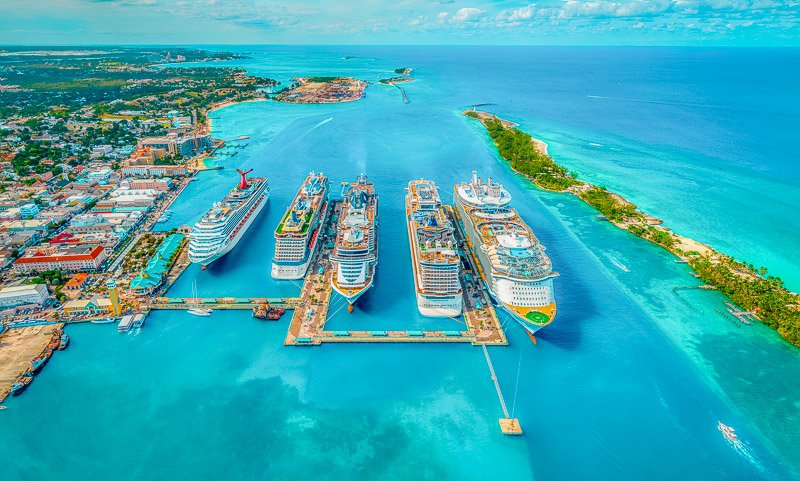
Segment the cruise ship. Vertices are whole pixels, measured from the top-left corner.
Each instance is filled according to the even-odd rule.
[[[236,169],[241,176],[239,184],[229,192],[223,200],[214,204],[212,208],[195,224],[189,236],[189,249],[188,254],[190,262],[202,264],[203,269],[233,249],[266,204],[269,196],[269,186],[266,178],[246,178],[252,169],[244,172]]]
[[[283,217],[274,234],[276,240],[275,251],[272,263],[271,276],[276,279],[298,279],[303,278],[318,246],[320,231],[325,222],[328,206],[329,183],[328,179],[324,174],[311,172],[303,183]]]
[[[515,209],[508,207],[512,196],[499,184],[493,183],[491,177],[485,184],[473,170],[470,182],[458,184],[454,187],[454,204],[471,249],[478,260],[481,275],[495,301],[511,314],[513,318],[532,334],[550,323],[557,313],[552,280],[559,275],[552,270],[552,263],[532,231],[519,216]]]
[[[461,314],[463,302],[462,297],[462,287],[459,279],[460,269],[460,260],[454,235],[454,228],[451,221],[444,211],[437,188],[433,182],[428,180],[412,180],[407,186],[406,206],[407,225],[411,252],[418,309],[422,315],[430,317],[455,317]]]
[[[343,186],[346,190],[336,228],[336,238],[333,252],[330,258],[333,267],[332,288],[347,299],[351,313],[354,304],[372,285],[378,257],[377,227],[378,197],[375,193],[373,184],[363,174],[358,177],[357,181]]]

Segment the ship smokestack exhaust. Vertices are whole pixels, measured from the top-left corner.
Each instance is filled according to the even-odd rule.
[[[250,169],[246,171],[244,171],[237,169],[237,172],[241,175],[241,179],[239,184],[238,185],[238,189],[243,190],[245,190],[250,187],[247,181],[247,174],[248,174],[254,170]]]

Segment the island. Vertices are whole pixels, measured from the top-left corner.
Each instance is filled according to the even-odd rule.
[[[617,194],[579,179],[576,173],[572,173],[554,161],[547,152],[547,144],[516,128],[516,124],[487,112],[470,109],[462,113],[481,122],[502,158],[506,160],[513,171],[525,177],[536,186],[544,190],[568,193],[577,197],[599,211],[602,217],[621,229],[626,230],[665,249],[690,266],[707,289],[718,290],[747,311],[734,314],[749,314],[779,333],[780,337],[800,348],[800,295],[789,291],[779,278],[767,275],[766,267],[758,268],[717,251],[710,246],[676,233],[663,225],[662,221],[639,210],[636,205]]]
[[[361,99],[364,95],[368,83],[351,77],[301,77],[293,79],[294,84],[277,93],[273,100],[282,102],[293,103],[316,104],[349,102]]]

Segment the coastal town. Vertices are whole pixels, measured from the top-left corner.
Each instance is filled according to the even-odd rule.
[[[175,278],[185,259],[180,256],[187,231],[151,232],[155,225],[169,218],[169,206],[198,172],[207,168],[204,160],[226,142],[211,138],[207,115],[216,108],[235,102],[264,99],[277,81],[249,76],[239,69],[175,67],[187,61],[212,61],[233,58],[230,54],[214,54],[192,49],[154,50],[116,49],[112,51],[71,51],[3,52],[10,61],[0,69],[0,95],[4,96],[0,116],[0,346],[0,401],[14,383],[24,382],[36,359],[49,357],[54,349],[49,339],[60,336],[62,323],[117,317]]]

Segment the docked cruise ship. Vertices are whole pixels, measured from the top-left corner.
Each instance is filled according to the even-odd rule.
[[[532,333],[551,323],[557,312],[553,289],[553,279],[559,275],[552,270],[552,263],[532,231],[519,216],[515,209],[508,207],[512,196],[499,184],[493,183],[490,177],[485,184],[473,170],[471,181],[455,185],[454,204],[473,252],[478,259],[482,277],[495,300],[504,308],[524,327]]]
[[[247,174],[253,169],[244,172],[237,170],[241,176],[239,184],[229,192],[223,200],[214,204],[212,208],[195,224],[189,236],[189,260],[194,263],[201,263],[204,269],[211,263],[223,256],[234,248],[268,201],[269,193],[269,186],[266,178],[247,178]]]
[[[444,211],[437,188],[433,182],[428,180],[412,180],[407,186],[406,205],[407,223],[416,291],[417,306],[422,315],[432,317],[454,317],[461,314],[463,302],[462,297],[462,287],[459,279],[460,269],[460,260],[454,235],[454,228],[451,221]]]
[[[349,184],[349,188],[345,194],[336,227],[336,238],[333,252],[330,258],[333,267],[332,288],[348,300],[350,312],[355,301],[372,286],[378,258],[377,227],[378,197],[375,193],[373,184],[363,174],[358,177],[357,181]]]
[[[321,228],[324,224],[328,206],[329,183],[328,179],[324,174],[311,172],[305,180],[300,188],[275,231],[276,243],[271,272],[272,277],[276,279],[299,279],[304,277],[320,241],[319,237]]]

